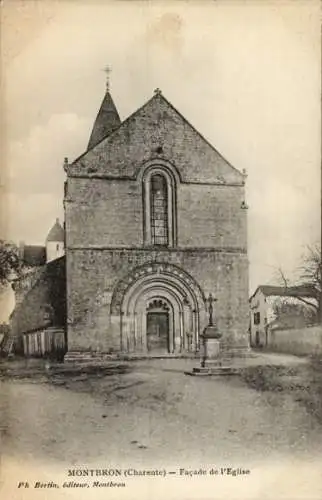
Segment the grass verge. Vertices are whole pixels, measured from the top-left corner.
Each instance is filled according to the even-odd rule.
[[[299,404],[304,405],[306,409],[310,414],[314,415],[317,420],[322,424],[322,358],[312,358],[307,364],[303,364],[290,367],[275,365],[257,366],[245,368],[241,373],[242,380],[250,387],[259,391],[263,391],[282,392],[291,395]]]

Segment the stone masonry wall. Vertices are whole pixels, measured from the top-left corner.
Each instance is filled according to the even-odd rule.
[[[271,331],[269,335],[269,340],[267,348],[269,350],[275,350],[273,351],[299,355],[322,356],[322,327],[319,325],[301,328],[287,329],[282,329]]]
[[[211,292],[218,300],[215,306],[218,325],[224,336],[224,340],[237,345],[246,345],[248,341],[247,333],[248,325],[248,263],[246,254],[240,253],[192,250],[154,251],[138,250],[72,250],[68,251],[67,270],[69,278],[68,283],[68,306],[69,350],[86,350],[90,349],[99,351],[118,350],[120,339],[118,330],[113,328],[110,322],[110,302],[114,288],[118,281],[125,276],[136,267],[150,261],[166,262],[178,265],[192,276],[199,284],[206,295]]]
[[[143,243],[143,208],[142,185],[139,181],[71,178],[68,182],[68,191],[65,204],[66,208],[66,221],[67,243],[68,247],[99,246],[116,247],[120,246],[135,247],[141,247]],[[246,248],[246,211],[241,208],[241,204],[244,199],[244,186],[223,186],[196,184],[178,184],[177,192],[178,247],[217,247]]]

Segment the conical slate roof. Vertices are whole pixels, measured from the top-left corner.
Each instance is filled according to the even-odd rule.
[[[55,223],[49,232],[46,239],[46,242],[54,241],[57,242],[64,242],[64,230],[59,221],[57,218]]]
[[[111,96],[107,89],[93,127],[92,131],[88,145],[87,150],[91,149],[95,146],[117,128],[118,128],[121,123],[121,121],[115,105]]]

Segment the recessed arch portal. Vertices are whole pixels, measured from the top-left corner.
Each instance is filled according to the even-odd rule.
[[[204,298],[199,286],[187,273],[175,266],[164,264],[151,263],[136,269],[122,281],[118,283],[114,292],[111,305],[111,314],[120,314],[121,330],[121,347],[123,351],[136,352],[144,352],[149,351],[149,336],[154,335],[156,330],[160,332],[160,346],[168,346],[160,354],[170,354],[196,350],[198,346],[200,329],[205,319],[205,305]],[[151,309],[151,303],[164,305],[164,310]],[[158,345],[155,338],[154,345]],[[168,338],[165,343],[165,334]],[[165,333],[165,325],[167,325],[167,330]]]

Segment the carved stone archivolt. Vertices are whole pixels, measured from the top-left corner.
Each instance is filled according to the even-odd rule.
[[[161,313],[166,312],[168,316],[168,330],[166,334],[168,339],[168,353],[180,353],[198,349],[199,332],[205,320],[206,312],[205,297],[199,285],[187,272],[172,264],[156,262],[151,262],[138,267],[118,282],[113,293],[110,309],[111,316],[119,318],[120,326],[121,349],[127,352],[145,352],[149,350],[148,339],[150,332],[148,328],[148,316],[150,312]]]
[[[152,263],[145,264],[135,269],[121,280],[117,284],[114,291],[111,302],[111,314],[120,314],[123,298],[130,287],[139,280],[150,277],[161,278],[165,283],[175,281],[182,285],[184,291],[186,289],[194,296],[195,306],[198,310],[205,308],[206,299],[200,287],[197,283],[187,272],[172,264],[154,262]],[[187,302],[187,297],[185,294],[185,299]]]

